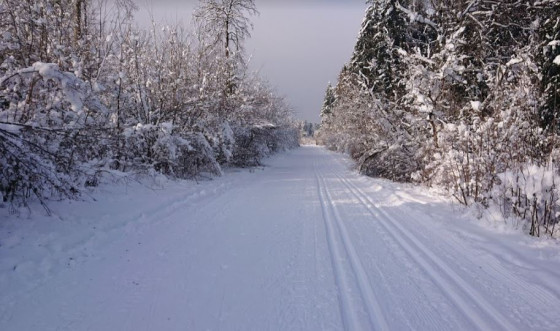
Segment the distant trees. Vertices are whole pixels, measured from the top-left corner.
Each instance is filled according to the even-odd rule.
[[[211,28],[214,16],[197,16],[198,28],[187,30],[180,26],[153,26],[151,31],[134,28],[134,4],[129,0],[110,2],[103,0],[55,0],[25,1],[3,0],[0,4],[0,186],[0,196],[4,202],[18,203],[32,196],[42,200],[54,195],[75,196],[84,186],[96,185],[101,174],[116,172],[159,172],[173,177],[188,178],[204,172],[219,174],[224,165],[242,166],[257,163],[265,155],[297,144],[298,130],[291,117],[291,109],[267,84],[247,70],[242,60],[242,42],[248,35],[250,24],[247,15],[257,12],[252,1],[232,1],[230,28],[226,39],[235,47],[235,56],[229,56]],[[233,76],[226,68],[235,68],[235,88],[224,93]],[[219,2],[203,1],[200,8]]]
[[[305,137],[314,137],[316,129],[317,129],[317,125],[311,122],[305,121],[304,121],[300,123],[302,136]]]
[[[553,62],[560,51],[560,4],[556,1],[409,1],[380,0],[370,2],[352,58],[342,71],[328,112],[322,111],[321,141],[331,148],[349,153],[356,159],[362,172],[391,179],[444,186],[462,203],[499,204],[506,213],[531,219],[533,226],[532,234],[538,234],[539,225],[549,232],[558,219],[555,215],[558,210],[557,192],[558,166],[559,66]],[[527,187],[540,181],[539,189]]]

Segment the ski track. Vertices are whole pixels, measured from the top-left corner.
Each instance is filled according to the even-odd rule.
[[[389,330],[389,327],[383,315],[381,305],[378,301],[371,286],[367,275],[349,236],[348,232],[334,203],[323,176],[315,170],[315,174],[323,212],[323,215],[328,233],[330,250],[334,257],[332,261],[338,275],[336,279],[342,279],[342,288],[350,288],[347,284],[349,281],[344,275],[346,274],[341,268],[339,261],[342,261],[341,251],[345,251],[350,261],[351,273],[358,285],[360,294],[363,301],[367,308],[367,312],[371,326],[375,330]],[[347,328],[351,330],[358,330],[358,319],[354,314],[358,310],[349,303],[350,300],[346,297],[345,291],[340,291],[340,295],[343,299],[343,307],[342,311],[345,318]],[[335,234],[336,229],[342,242],[342,248],[337,248],[338,242],[335,238]],[[333,218],[336,225],[335,230],[332,224]],[[366,330],[371,328],[363,328]]]
[[[331,259],[331,264],[335,274],[336,285],[340,308],[340,314],[346,329],[355,330],[358,328],[358,323],[357,310],[350,297],[348,292],[351,291],[350,282],[341,264],[343,260],[342,254],[336,240],[329,209],[326,203],[326,199],[323,190],[319,176],[315,174],[316,178],[317,188],[320,200],[322,212],[326,230],[328,246]]]
[[[489,261],[485,265],[486,271],[491,273],[495,279],[503,279],[505,283],[516,288],[523,288],[528,289],[527,292],[533,302],[537,302],[541,305],[551,301],[560,301],[560,297],[557,292],[551,291],[544,288],[541,283],[547,283],[547,280],[539,280],[539,284],[530,283],[521,279],[502,266],[503,262],[487,252],[481,251],[480,254]],[[445,247],[446,251],[460,252],[463,249],[469,249],[466,245],[455,237],[442,238],[439,235],[438,238]],[[463,257],[472,265],[476,265],[478,262],[474,260],[470,254]],[[419,224],[428,220],[420,214],[414,221]],[[397,218],[391,211],[382,211],[394,220]],[[560,275],[554,270],[548,271],[557,278],[560,279]],[[433,240],[427,237],[423,236],[422,241]],[[532,269],[533,273],[539,269]],[[502,244],[498,241],[497,245]]]
[[[472,241],[470,246],[465,245],[465,241],[458,240],[462,237],[477,237],[486,244],[489,242],[474,234],[461,232],[461,229],[453,230],[454,236],[445,236],[437,233],[435,228],[428,228],[432,220],[427,214],[417,213],[410,207],[402,206],[401,211],[406,211],[405,215],[415,215],[415,217],[408,217],[404,222],[402,216],[392,211],[376,204],[375,199],[384,200],[377,192],[369,195],[352,182],[354,176],[346,177],[336,174],[339,181],[343,183],[371,214],[378,218],[380,213],[385,225],[397,227],[402,235],[423,248],[429,255],[436,259],[438,264],[446,266],[446,270],[453,272],[453,268],[442,261],[434,251],[420,242],[437,242],[439,252],[453,252],[446,255],[453,257],[459,255],[471,265],[475,266],[481,263],[473,258],[485,258],[484,270],[495,279],[504,280],[498,284],[494,282],[493,286],[500,286],[507,290],[512,288],[517,289],[524,289],[528,300],[528,305],[539,306],[544,306],[549,302],[560,301],[560,294],[555,286],[551,283],[549,278],[536,278],[528,281],[521,278],[503,265],[505,261],[499,259],[487,250],[496,247],[505,248],[505,241],[497,240],[491,244],[495,247],[488,245],[480,247],[475,254],[460,254],[467,250],[473,250]],[[530,266],[531,264],[515,251],[508,250],[506,253],[510,263],[516,267],[522,267],[516,263],[511,262],[515,260],[520,261],[525,265]],[[411,201],[423,205],[428,203],[424,200],[415,198],[412,193],[394,191],[395,195],[407,201]],[[537,268],[532,268],[531,272],[539,272],[542,268],[553,278],[560,279],[560,275],[557,270],[547,265],[542,265]],[[402,226],[407,223],[414,223],[414,233]],[[468,286],[466,281],[461,277],[455,275],[461,284]],[[469,292],[478,293],[477,297],[482,298],[480,291],[468,290]],[[337,157],[337,161],[343,168],[347,167]],[[503,326],[509,329],[514,329],[510,323]],[[506,317],[498,313],[502,321],[507,321]],[[481,302],[486,307],[492,307],[488,302]],[[440,253],[441,258],[446,257]],[[487,288],[490,292],[493,288]],[[490,312],[494,310],[486,310]]]
[[[477,290],[470,286],[457,274],[432,252],[422,244],[409,232],[403,229],[396,220],[387,214],[384,210],[375,207],[375,203],[357,187],[344,178],[337,176],[345,185],[352,194],[371,212],[372,216],[379,220],[387,231],[416,262],[455,304],[473,324],[477,329],[484,330],[495,330],[497,326],[504,330],[516,330],[517,328],[513,325],[487,302],[483,298]],[[483,313],[488,317],[497,323],[493,325],[488,324],[484,318],[476,318]],[[471,302],[466,302],[465,297],[469,298]],[[474,307],[480,308],[475,310]]]
[[[560,305],[560,255],[558,247],[533,248],[529,253],[516,240],[478,228],[444,222],[455,213],[446,201],[421,189],[360,176],[348,169],[352,165],[346,158],[317,147],[304,147],[272,158],[264,170],[236,172],[200,185],[181,185],[154,195],[132,192],[122,207],[106,210],[93,203],[68,212],[67,205],[52,208],[63,222],[46,218],[39,221],[52,223],[48,229],[15,233],[8,237],[0,232],[0,325],[0,330],[276,330],[558,330],[560,318],[556,310]],[[73,216],[82,227],[67,227]]]

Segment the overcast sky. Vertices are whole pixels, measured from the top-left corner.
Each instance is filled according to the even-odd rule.
[[[350,58],[366,7],[365,0],[255,0],[260,15],[252,18],[254,25],[251,39],[246,42],[246,51],[251,57],[250,68],[256,70],[274,86],[280,95],[284,95],[295,110],[297,118],[319,123],[319,114],[328,81],[335,83],[341,68]],[[198,0],[133,0],[138,4],[139,10],[136,16],[140,24],[145,24],[148,20],[150,7],[156,20],[173,24],[179,22],[189,24],[193,9],[198,5]]]

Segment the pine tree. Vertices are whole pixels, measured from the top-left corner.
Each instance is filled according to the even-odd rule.
[[[437,37],[437,25],[425,17],[427,9],[421,5],[417,5],[415,1],[380,0],[376,1],[371,0],[363,21],[354,52],[350,61],[350,70],[360,77],[368,89],[395,100],[402,96],[404,88],[402,82],[406,69],[406,53],[417,50],[423,53],[429,52],[430,45]],[[416,5],[414,9],[407,7],[412,4]]]
[[[334,92],[334,88],[332,86],[330,82],[329,82],[325,95],[324,101],[323,104],[321,111],[321,118],[331,115],[333,106],[336,100],[336,96]]]
[[[545,3],[541,4],[539,21],[542,23],[538,28],[538,47],[535,49],[538,65],[541,70],[541,90],[543,94],[543,101],[541,107],[541,126],[549,131],[557,134],[560,133],[560,63],[553,63],[560,55],[560,3],[555,2],[549,3]]]

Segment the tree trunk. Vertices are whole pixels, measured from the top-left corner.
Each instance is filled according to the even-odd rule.
[[[75,0],[75,15],[74,34],[74,38],[75,46],[78,46],[78,43],[81,38],[82,32],[81,20],[82,14],[82,4],[83,0]]]

